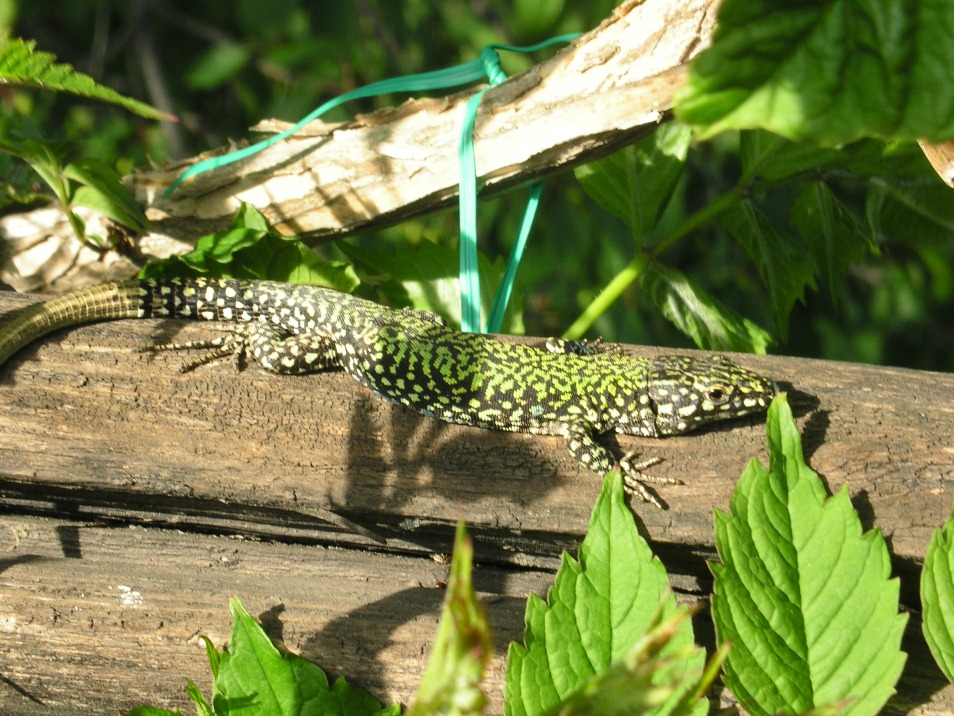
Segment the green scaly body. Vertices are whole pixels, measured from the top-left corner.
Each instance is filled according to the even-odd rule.
[[[406,309],[395,310],[330,289],[273,282],[199,278],[109,283],[70,293],[27,308],[0,328],[0,363],[37,338],[58,328],[105,319],[173,317],[238,322],[245,328],[220,342],[213,358],[244,350],[267,370],[285,374],[299,374],[340,367],[378,395],[430,417],[480,428],[564,436],[571,453],[585,466],[602,474],[619,462],[595,437],[607,432],[656,437],[686,432],[703,424],[765,409],[776,389],[773,383],[723,357],[662,356],[650,359],[610,353],[576,342],[552,341],[543,347],[504,342],[493,337],[456,331],[434,314]],[[629,464],[628,456],[621,461],[631,489],[659,504],[639,482],[656,481]]]

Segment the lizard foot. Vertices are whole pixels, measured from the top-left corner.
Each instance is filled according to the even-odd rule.
[[[139,352],[154,352],[184,350],[202,350],[206,352],[180,367],[180,373],[187,373],[201,366],[223,358],[231,357],[237,369],[241,369],[241,363],[247,347],[247,338],[244,331],[227,328],[225,334],[215,338],[197,341],[159,344],[142,347]]]
[[[646,488],[645,484],[685,484],[677,479],[653,476],[645,473],[645,469],[663,461],[660,457],[654,457],[635,463],[631,462],[633,458],[639,455],[638,451],[629,451],[620,459],[619,464],[623,477],[625,490],[629,493],[637,496],[661,509],[665,509],[657,497]]]

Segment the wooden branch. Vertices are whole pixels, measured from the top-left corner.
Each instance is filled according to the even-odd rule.
[[[364,684],[385,700],[409,700],[421,676],[436,624],[445,570],[430,555],[448,551],[456,518],[465,517],[475,535],[478,589],[488,597],[498,644],[489,683],[500,686],[507,639],[519,638],[527,592],[543,593],[552,579],[562,550],[579,544],[599,488],[599,478],[578,468],[558,438],[506,434],[442,424],[385,404],[339,372],[294,378],[221,364],[181,376],[182,355],[137,353],[136,347],[159,340],[187,340],[208,335],[208,327],[180,322],[128,321],[99,324],[56,334],[11,359],[0,371],[0,528],[4,537],[0,589],[0,710],[14,714],[56,705],[69,711],[112,712],[143,702],[186,708],[180,685],[184,676],[208,685],[198,634],[207,633],[220,645],[228,633],[226,599],[236,593],[291,647]],[[905,644],[912,656],[888,714],[915,708],[954,709],[954,694],[927,654],[918,623],[917,572],[933,531],[950,516],[949,482],[954,474],[954,375],[789,358],[741,356],[739,361],[788,385],[810,463],[835,491],[846,485],[868,528],[881,528],[889,539],[905,605],[914,612]],[[687,599],[705,598],[712,586],[705,560],[714,558],[712,509],[727,509],[733,484],[752,456],[765,461],[764,430],[758,418],[691,435],[657,440],[620,437],[620,445],[664,458],[656,473],[687,482],[659,490],[669,510],[635,505],[644,532]],[[329,507],[387,539],[384,546],[321,520]],[[29,302],[29,298],[0,294],[0,312]],[[493,712],[500,712],[500,692],[493,692]]]
[[[208,154],[165,168],[134,174],[126,180],[153,225],[141,248],[146,253],[182,250],[199,236],[224,229],[242,201],[258,207],[280,231],[319,241],[384,226],[453,205],[457,198],[459,126],[474,88],[443,99],[409,100],[399,107],[366,115],[344,124],[315,123],[289,139],[245,161],[195,177],[166,199],[164,192],[182,172]],[[684,77],[684,64],[706,44],[713,24],[716,1],[628,0],[602,24],[548,60],[487,91],[482,100],[475,130],[477,169],[485,193],[498,192],[600,157],[636,139],[660,123]],[[46,214],[31,213],[0,221],[0,235],[17,241],[8,247],[13,256],[30,248],[42,256],[65,256],[57,263],[71,266],[80,250],[61,212],[53,222]],[[50,269],[7,260],[0,270],[0,278],[22,290],[36,290],[42,282],[28,279]],[[83,215],[93,232],[107,233],[95,216]],[[265,122],[259,128],[270,133],[286,128],[279,122]]]
[[[410,100],[397,108],[378,112],[338,126],[316,122],[313,127],[238,165],[197,176],[166,200],[163,190],[191,163],[132,176],[132,185],[158,232],[185,223],[192,236],[223,228],[243,200],[258,207],[280,231],[315,239],[329,238],[396,222],[450,205],[457,198],[459,129],[467,102],[477,90],[471,89],[443,99]],[[475,130],[478,173],[486,190],[498,191],[592,159],[630,142],[660,122],[684,76],[683,65],[708,37],[714,18],[714,0],[673,3],[668,0],[623,3],[604,23],[550,59],[489,90],[482,99]],[[273,122],[260,127],[270,132],[286,127]]]

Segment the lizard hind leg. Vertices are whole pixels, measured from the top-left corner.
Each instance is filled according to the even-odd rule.
[[[139,349],[140,352],[149,353],[185,350],[200,350],[205,352],[181,366],[179,371],[183,373],[189,372],[199,367],[223,358],[232,358],[237,369],[241,369],[241,360],[247,349],[247,337],[245,328],[225,327],[217,325],[212,327],[222,332],[219,337],[202,340],[164,343],[144,346]]]
[[[143,348],[147,352],[178,350],[205,350],[204,354],[182,366],[180,370],[184,373],[222,358],[232,357],[237,368],[241,368],[241,361],[244,356],[249,356],[262,367],[272,372],[295,375],[318,371],[341,366],[336,344],[329,338],[312,333],[287,335],[282,329],[266,323],[254,323],[237,327],[228,327],[223,335],[208,340],[161,344]]]

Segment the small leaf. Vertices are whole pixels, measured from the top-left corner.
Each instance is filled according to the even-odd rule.
[[[849,214],[823,182],[813,182],[802,190],[792,207],[792,219],[815,261],[828,280],[829,290],[833,300],[837,299],[842,278],[852,264],[858,262],[864,255],[869,243]]]
[[[197,685],[192,681],[187,679],[186,693],[193,702],[197,710],[198,716],[215,716],[214,708],[208,702]],[[207,651],[210,647],[213,651],[215,650],[210,641],[206,639],[206,645]],[[217,678],[218,669],[217,666],[213,669],[213,676]],[[217,658],[220,655],[216,651]]]
[[[639,279],[647,298],[657,306],[663,315],[685,334],[692,338],[699,348],[705,350],[733,351],[763,354],[773,341],[772,336],[756,324],[721,303],[690,279],[675,268],[663,266],[656,262],[646,267]]]
[[[141,278],[177,277],[181,278],[199,275],[281,281],[327,286],[348,293],[353,292],[360,282],[350,263],[323,260],[296,237],[286,237],[273,230],[262,215],[252,207],[243,205],[228,231],[204,236],[197,241],[194,249],[187,254],[149,263],[140,274]]]
[[[347,685],[340,678],[333,689],[329,689],[327,678],[320,668],[297,655],[279,652],[255,620],[247,613],[239,600],[235,597],[230,602],[233,620],[229,652],[222,655],[213,702],[216,714],[272,714],[276,716],[297,716],[306,711],[315,714],[333,714],[344,713],[344,703],[350,704],[353,710],[346,712],[356,716],[377,714],[381,708],[379,703],[359,689]]]
[[[176,121],[175,117],[137,100],[126,97],[111,89],[97,83],[89,76],[76,71],[68,64],[55,64],[55,56],[49,53],[35,51],[35,42],[12,38],[0,39],[0,85],[5,84],[17,85],[72,93],[118,105],[144,118]]]
[[[84,185],[74,193],[71,203],[96,209],[121,224],[140,232],[147,231],[148,221],[128,190],[122,185],[120,177],[114,170],[97,160],[90,158],[80,158],[63,167],[63,175]]]
[[[177,709],[173,710],[168,710],[154,707],[140,706],[141,707],[136,707],[125,712],[125,716],[182,716],[182,712]]]
[[[524,645],[510,644],[505,691],[507,716],[533,716],[554,711],[577,698],[609,670],[633,653],[633,649],[657,620],[670,618],[677,608],[663,567],[637,532],[632,514],[626,504],[620,474],[614,471],[605,480],[577,560],[565,554],[546,603],[533,594],[527,603]],[[652,685],[666,684],[666,693],[652,713],[669,714],[702,675],[705,654],[692,648],[693,638],[690,621],[683,621],[660,653],[668,665],[653,676]],[[640,692],[626,698],[640,698],[647,707],[654,695]],[[691,707],[704,715],[709,704],[703,699]]]
[[[574,174],[588,194],[603,208],[625,222],[640,240],[655,227],[673,192],[684,167],[691,139],[691,130],[675,121],[660,126],[650,135],[605,158],[579,167]]]
[[[921,575],[922,631],[936,661],[948,680],[954,682],[954,516],[945,523],[943,527],[935,532],[927,552]]]
[[[788,320],[789,314],[796,300],[804,300],[804,289],[808,287],[815,288],[814,275],[814,266],[811,256],[797,238],[781,234],[769,221],[762,216],[751,202],[745,200],[721,216],[722,223],[740,243],[756,266],[769,294],[772,311],[779,334],[784,342],[787,338]]]
[[[475,716],[481,713],[486,700],[480,685],[488,661],[492,654],[492,644],[486,610],[477,598],[472,585],[472,570],[473,548],[463,522],[458,522],[450,577],[438,634],[420,687],[407,716],[449,713]]]
[[[216,88],[231,79],[246,66],[250,58],[248,50],[240,44],[231,42],[226,42],[215,45],[202,55],[187,74],[185,79],[187,86],[195,90],[211,90]]]
[[[940,48],[950,45],[950,28],[954,26],[954,4],[942,1],[874,0],[833,0],[780,4],[772,0],[726,0],[720,5],[712,45],[692,62],[687,84],[677,96],[676,117],[696,127],[704,138],[729,129],[763,128],[794,140],[811,140],[834,147],[867,136],[944,140],[954,136],[954,85],[950,81],[950,62]]]
[[[716,512],[716,545],[723,563],[710,565],[715,577],[712,611],[719,643],[733,642],[725,667],[725,682],[750,714],[796,713],[845,701],[846,714],[876,714],[893,692],[906,658],[899,647],[908,615],[898,613],[899,580],[890,578],[890,559],[883,537],[877,529],[865,533],[844,489],[828,500],[821,480],[804,462],[800,437],[783,393],[774,400],[768,412],[767,429],[770,458],[768,471],[754,459],[740,478],[731,501],[732,516]]]
[[[760,176],[769,180],[776,180],[804,172],[816,173],[842,167],[851,162],[852,154],[842,149],[829,148],[791,141],[765,131],[743,131],[740,136],[740,149],[743,173],[750,176]]]
[[[937,179],[926,185],[911,186],[908,182],[875,178],[870,181],[866,202],[866,215],[873,235],[881,241],[892,240],[907,241],[909,236],[917,236],[923,242],[949,242],[954,234],[954,203],[951,199],[951,189]]]

